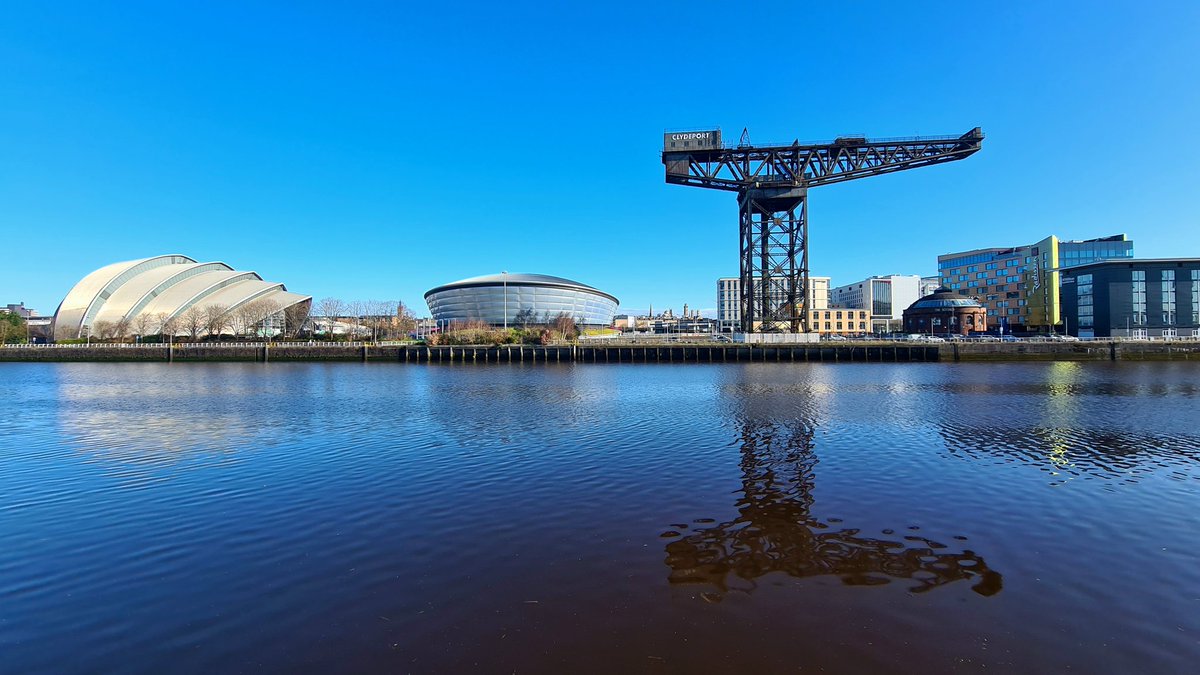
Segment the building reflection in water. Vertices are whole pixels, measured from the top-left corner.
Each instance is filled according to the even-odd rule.
[[[137,364],[85,364],[60,376],[56,383],[56,413],[59,434],[82,454],[128,486],[155,481],[175,473],[181,465],[189,467],[230,462],[268,427],[277,426],[275,419],[265,419],[263,409],[277,409],[279,401],[264,400],[253,387],[247,385],[248,375],[233,367],[188,370],[186,376],[150,377],[161,373],[141,367]]]
[[[1188,426],[1192,423],[1176,414],[1145,407],[1138,398],[1171,396],[1173,405],[1183,408],[1199,394],[1191,382],[1160,382],[1140,373],[1123,371],[1121,380],[1100,380],[1080,363],[1062,362],[1047,365],[1043,381],[1010,388],[1010,395],[968,416],[943,414],[935,422],[949,456],[980,461],[1000,461],[1037,467],[1053,478],[1052,485],[1076,478],[1098,479],[1110,482],[1136,482],[1143,476],[1165,469],[1193,473],[1200,462],[1200,437]],[[1130,415],[1128,405],[1137,400],[1139,415]]]
[[[881,585],[900,578],[911,582],[911,592],[923,592],[961,580],[971,581],[973,591],[985,596],[996,595],[1002,588],[1002,574],[990,569],[984,559],[970,550],[953,550],[949,545],[918,536],[911,529],[899,534],[884,529],[884,539],[868,536],[853,528],[837,528],[812,516],[815,469],[817,462],[813,440],[815,423],[805,420],[787,424],[743,418],[740,438],[742,485],[736,505],[739,516],[725,523],[697,519],[692,526],[679,524],[662,536],[672,540],[665,545],[670,584],[707,584],[723,593],[731,589],[732,575],[753,585],[756,579],[775,572],[798,578],[835,575],[848,585]]]

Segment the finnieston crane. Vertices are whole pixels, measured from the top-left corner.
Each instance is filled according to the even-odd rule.
[[[740,218],[740,318],[742,332],[807,332],[808,245],[807,194],[809,188],[963,159],[980,150],[984,135],[978,126],[964,135],[867,140],[864,136],[845,136],[828,143],[752,146],[745,131],[736,147],[723,146],[720,129],[664,133],[663,161],[667,183],[737,192]]]

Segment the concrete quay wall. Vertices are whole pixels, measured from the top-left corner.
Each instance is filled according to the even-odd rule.
[[[64,347],[0,347],[0,361],[47,362],[89,361],[94,362],[226,362],[351,361],[417,363],[662,363],[885,362],[938,362],[1181,360],[1200,360],[1200,342],[1094,342],[947,343],[925,344],[888,343],[775,345],[771,344],[673,344],[528,346],[524,345],[479,346],[399,346],[351,344],[303,345],[260,344],[186,345],[167,346],[99,345]]]
[[[218,362],[350,361],[420,363],[704,363],[771,362],[926,362],[939,360],[939,348],[931,345],[886,344],[845,346],[799,345],[681,345],[675,344],[531,346],[527,345],[461,346],[297,345],[227,345],[165,346],[98,345],[63,347],[0,347],[0,361],[77,361],[110,362],[125,361]]]

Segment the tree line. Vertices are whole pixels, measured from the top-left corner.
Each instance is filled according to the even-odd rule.
[[[195,305],[178,314],[159,313],[155,314],[138,314],[131,318],[124,317],[115,321],[99,320],[88,326],[86,340],[119,341],[150,338],[165,341],[180,337],[196,340],[203,338],[243,338],[274,337],[293,338],[302,336],[311,311],[311,303],[303,302],[283,307],[279,302],[263,299],[230,307],[221,304]],[[75,336],[57,335],[59,342],[67,341]]]
[[[573,340],[579,337],[580,331],[573,317],[564,312],[553,315],[545,313],[539,318],[532,308],[526,308],[517,313],[509,329],[498,328],[481,321],[453,321],[437,332],[432,332],[424,338],[429,345],[531,344],[544,345]]]
[[[17,313],[6,311],[0,311],[0,344],[7,343],[21,343],[25,342],[28,336],[28,330],[26,320]]]
[[[312,324],[312,332],[330,340],[335,340],[343,338],[381,340],[406,339],[417,330],[417,317],[405,303],[395,300],[358,300],[344,301],[337,298],[327,297],[318,301]]]

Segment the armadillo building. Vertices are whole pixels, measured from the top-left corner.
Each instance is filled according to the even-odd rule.
[[[535,317],[535,321],[564,314],[574,319],[578,325],[607,326],[611,324],[619,302],[616,297],[592,287],[563,278],[538,274],[497,274],[466,279],[436,287],[427,292],[424,297],[435,320],[454,322],[480,321],[497,326],[506,324],[513,326],[524,321],[526,317]]]
[[[253,320],[262,321],[303,303],[311,304],[311,297],[289,292],[282,283],[263,280],[256,272],[235,270],[224,262],[200,262],[184,255],[172,254],[110,264],[88,274],[75,285],[60,304],[54,316],[53,330],[56,339],[80,338],[93,333],[98,325],[127,327],[137,325],[139,317],[151,317],[155,334],[168,321],[177,321],[194,308],[208,317],[225,312],[245,318],[255,309],[264,315]]]

